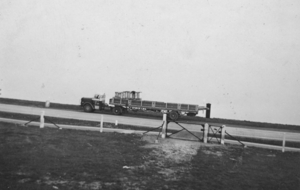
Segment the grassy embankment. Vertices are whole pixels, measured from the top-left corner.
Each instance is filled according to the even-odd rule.
[[[300,126],[294,125],[279,124],[260,122],[248,121],[234,120],[230,119],[214,118],[192,117],[183,117],[182,120],[193,122],[198,122],[196,121],[204,122],[215,123],[231,125],[235,125],[246,126],[256,128],[276,129],[277,130],[287,130],[300,131]],[[44,108],[45,106],[45,102],[34,101],[24,100],[5,98],[0,98],[0,103],[6,104],[19,105],[26,106],[39,107]],[[82,108],[78,105],[63,104],[57,103],[51,103],[51,108],[55,109],[74,110],[78,111],[82,111]],[[135,115],[153,117],[160,117],[161,119],[161,114],[157,113],[129,113],[129,116]]]

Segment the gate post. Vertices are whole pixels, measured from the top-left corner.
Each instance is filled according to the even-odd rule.
[[[209,125],[206,123],[205,122],[203,133],[203,142],[206,143],[207,143],[208,131]]]
[[[44,119],[45,111],[42,111],[40,118],[40,128],[44,128]]]
[[[225,136],[226,126],[227,125],[222,125],[221,130],[221,144],[224,145]]]
[[[167,128],[167,115],[165,112],[163,115],[163,123],[162,132],[162,136],[161,136],[163,139],[166,138]]]

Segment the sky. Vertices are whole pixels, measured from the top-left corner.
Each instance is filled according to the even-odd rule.
[[[106,93],[107,100],[114,96],[114,92],[133,90],[141,92],[142,99],[146,100],[196,104],[201,106],[212,103],[211,117],[286,124],[300,125],[300,34],[300,0],[253,0],[249,1],[221,0],[120,0],[113,1],[99,0],[24,0],[1,0],[0,5],[0,97],[73,104],[80,104],[80,97],[91,97],[98,93]],[[198,116],[206,116],[201,111]]]

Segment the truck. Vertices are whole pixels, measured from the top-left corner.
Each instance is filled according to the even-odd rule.
[[[158,112],[167,113],[170,119],[174,120],[174,121],[178,120],[181,115],[194,116],[198,114],[199,110],[208,110],[209,108],[204,106],[200,106],[195,104],[185,104],[165,102],[144,100],[141,99],[140,94],[142,92],[132,91],[123,91],[121,92],[115,92],[115,96],[109,99],[109,104],[105,103],[105,94],[101,95],[97,94],[92,98],[87,98],[85,97],[81,98],[81,106],[85,112],[93,112],[96,110],[107,110],[112,112],[116,115],[120,115],[129,111],[137,112],[138,111],[143,111]]]

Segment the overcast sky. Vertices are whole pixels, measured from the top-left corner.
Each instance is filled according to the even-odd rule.
[[[296,0],[253,0],[249,1],[223,0],[118,0],[114,1],[92,0],[28,0],[24,1],[1,0],[0,5],[0,79],[1,97],[74,104],[79,104],[81,96],[90,97],[97,93],[106,93],[107,99],[112,97],[115,91],[135,90],[142,91],[142,99],[147,100],[204,105],[208,102],[212,104],[212,117],[300,125],[300,14],[300,1]]]

